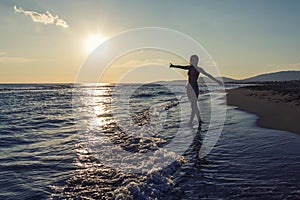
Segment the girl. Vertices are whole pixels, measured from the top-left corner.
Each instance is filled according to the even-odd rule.
[[[201,73],[206,76],[215,81],[220,85],[223,85],[222,81],[218,80],[208,73],[202,68],[198,67],[198,63],[199,59],[197,55],[192,55],[190,58],[190,65],[186,66],[172,65],[174,64],[170,63],[170,68],[178,68],[186,70],[188,70],[188,82],[186,87],[187,89],[187,94],[188,98],[191,103],[191,109],[192,107],[191,115],[189,123],[189,125],[192,125],[193,120],[195,115],[196,115],[199,123],[199,127],[200,127],[202,122],[201,120],[199,108],[197,103],[199,94],[198,82],[197,81],[200,74]]]

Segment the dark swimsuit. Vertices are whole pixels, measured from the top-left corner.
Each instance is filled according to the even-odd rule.
[[[199,76],[199,71],[194,67],[192,65],[188,72],[188,74],[189,80],[188,78],[187,92],[189,100],[194,100],[194,98],[198,98],[199,94],[199,89],[197,80]]]

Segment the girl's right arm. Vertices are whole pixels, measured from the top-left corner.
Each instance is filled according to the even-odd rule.
[[[177,68],[187,70],[189,70],[190,66],[186,66],[174,65],[171,63],[170,64],[170,68]]]

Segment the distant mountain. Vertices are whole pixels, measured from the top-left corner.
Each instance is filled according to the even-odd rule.
[[[246,82],[257,82],[274,81],[287,81],[296,80],[300,80],[300,71],[282,71],[280,72],[270,73],[258,75],[256,76],[241,80],[241,81]]]
[[[222,77],[223,82],[237,82],[238,80],[226,77]]]
[[[201,83],[214,83],[216,82],[207,77],[201,77],[203,76],[199,77],[198,82]],[[221,77],[224,83],[225,82],[236,82],[239,81],[231,78],[224,77]]]
[[[300,71],[279,71],[281,72],[268,73],[255,76],[240,80],[236,80],[231,78],[223,77],[222,77],[224,82],[238,82],[236,83],[245,82],[259,82],[278,81],[287,81],[296,80],[300,80]]]
[[[230,82],[235,83],[254,82],[260,82],[279,81],[283,81],[300,80],[300,71],[279,71],[281,72],[268,73],[255,76],[244,79],[239,80],[231,78],[226,77],[222,77],[223,81],[223,82],[227,83]],[[200,76],[198,80],[199,83],[215,83],[215,82],[207,77]],[[172,81],[168,81],[168,83],[177,84],[186,84],[186,80],[176,80]],[[165,81],[160,81],[156,83],[162,83]]]

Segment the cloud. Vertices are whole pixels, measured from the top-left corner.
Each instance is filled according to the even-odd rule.
[[[300,61],[299,63],[291,64],[290,67],[297,68],[299,68],[300,70]]]
[[[54,62],[57,60],[53,59],[40,59],[27,57],[19,56],[12,56],[8,54],[5,52],[0,52],[0,64],[4,64],[2,63],[9,64],[16,64],[33,63],[37,63]]]
[[[0,56],[0,63],[28,63],[38,61],[35,59],[23,57],[7,56]],[[4,53],[3,55],[5,55]]]
[[[268,67],[277,68],[294,68],[300,70],[300,62],[296,63],[288,64],[269,64]]]
[[[20,7],[14,6],[14,11],[17,13],[22,13],[26,15],[26,16],[30,16],[33,21],[36,22],[46,24],[54,24],[58,26],[60,26],[64,28],[68,28],[69,26],[65,20],[61,19],[60,19],[58,15],[54,15],[52,14],[48,11],[45,12],[47,13],[40,13],[33,11],[27,11]]]
[[[57,18],[56,20],[56,24],[57,26],[61,26],[65,28],[68,28],[70,26],[66,23],[67,22],[61,19]]]
[[[131,60],[124,62],[123,60],[115,63],[113,63],[111,67],[118,68],[133,68],[145,65],[164,65],[168,66],[169,64],[170,63],[166,60],[162,59],[141,59],[143,60],[133,59],[135,60]]]

